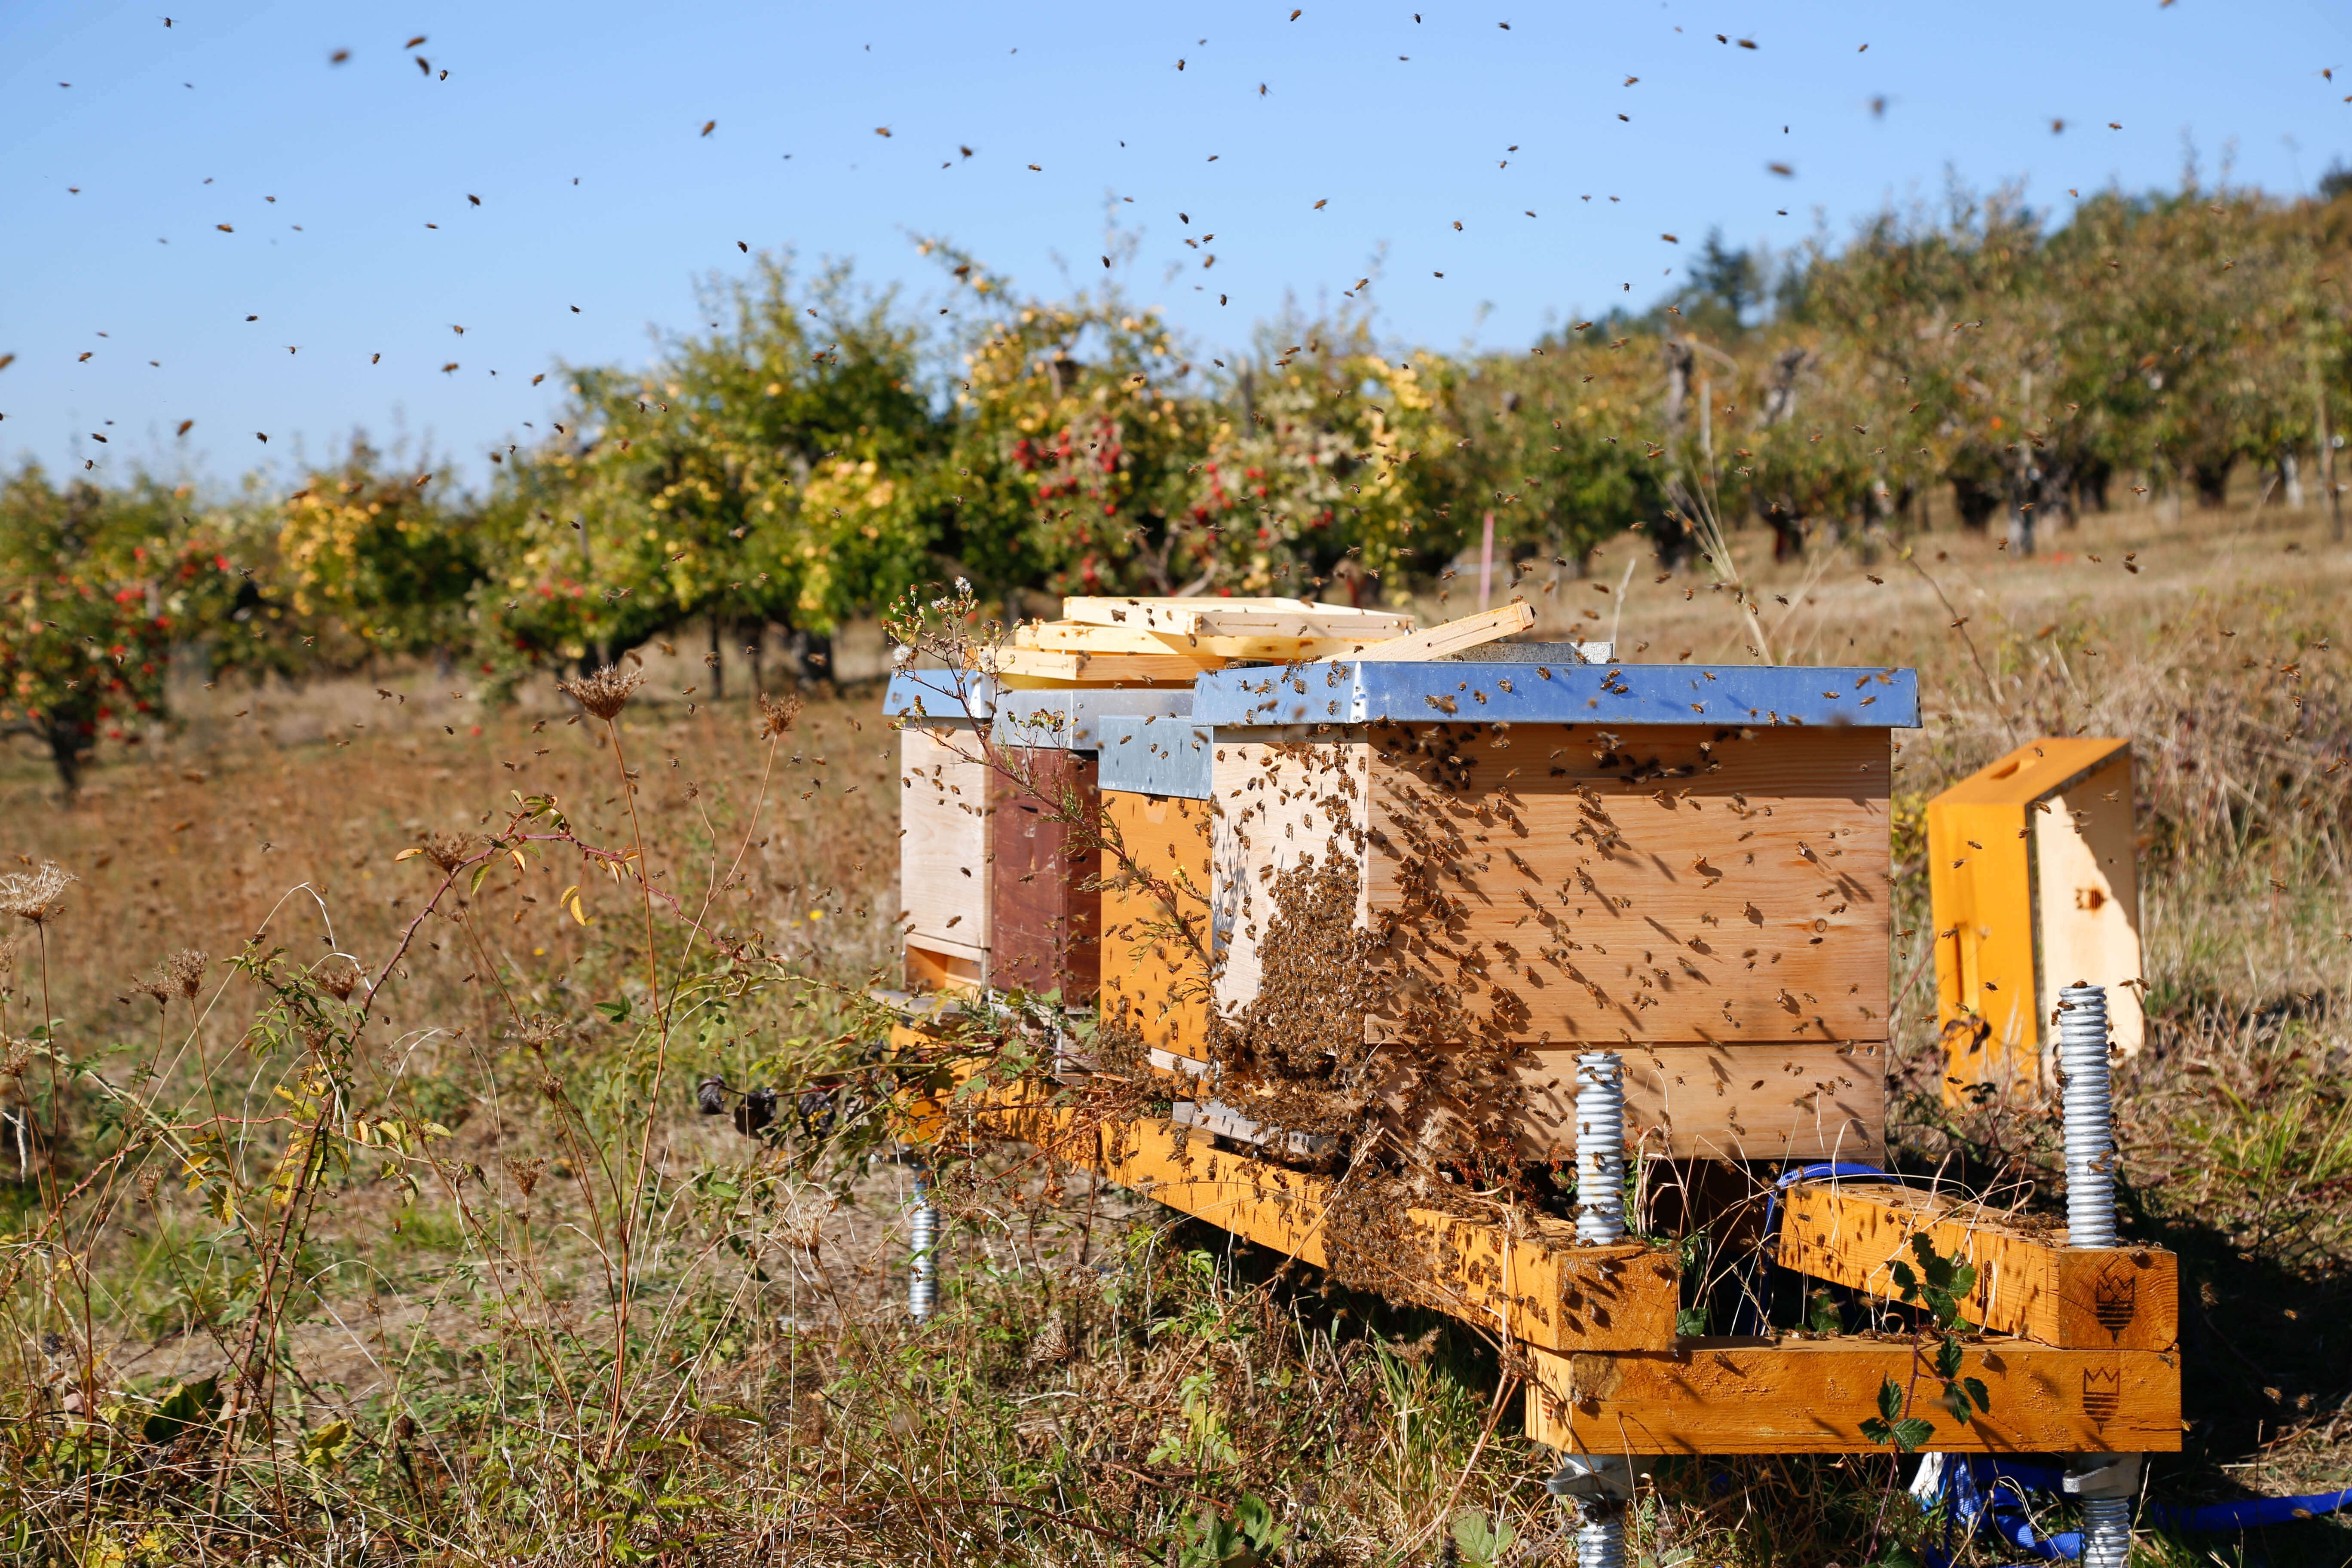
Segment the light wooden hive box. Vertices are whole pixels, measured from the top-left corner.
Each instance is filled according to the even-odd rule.
[[[987,676],[970,672],[923,670],[894,673],[885,694],[884,712],[900,722],[900,915],[907,986],[913,991],[976,990],[986,984],[992,922],[992,883],[986,872],[990,772],[979,759],[980,731],[993,715],[997,687]]]
[[[2077,981],[2104,985],[2113,1042],[2126,1057],[2138,1052],[2145,1032],[2131,747],[2122,738],[2042,738],[2021,746],[1936,796],[1927,809],[1939,1018],[1947,1050],[1946,1099],[1962,1104],[2017,1088],[2034,1095],[2053,1083],[2058,992]]]
[[[1257,997],[1276,880],[1307,857],[1344,856],[1357,874],[1359,927],[1387,932],[1383,952],[1403,984],[1449,990],[1477,1038],[1420,1045],[1514,1046],[1528,1096],[1517,1138],[1531,1159],[1572,1158],[1575,1054],[1604,1047],[1622,1054],[1630,1143],[1650,1154],[1720,1159],[1874,1159],[1883,1152],[1891,922],[1889,815],[1893,730],[1917,724],[1916,678],[1898,669],[1334,660],[1202,676],[1184,732],[1148,742],[1139,725],[1106,729],[1106,810],[1143,818],[1154,800],[1192,800],[1165,852],[1190,854],[1205,876],[1216,944],[1210,1005],[1235,1018]],[[1149,1010],[1160,977],[1114,950],[1106,956],[1107,1004]],[[1174,1043],[1200,1024],[1163,1011],[1159,1034]],[[1135,914],[1107,898],[1107,931]],[[1158,789],[1121,790],[1152,768]]]

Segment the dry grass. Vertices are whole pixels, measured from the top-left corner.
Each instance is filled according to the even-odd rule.
[[[103,765],[70,808],[29,756],[0,758],[0,853],[73,871],[64,914],[20,937],[3,1034],[57,1037],[21,1080],[37,1125],[63,1111],[57,1180],[98,1184],[76,1201],[36,1180],[7,1197],[0,1556],[110,1562],[233,1560],[265,1537],[286,1561],[671,1560],[1209,1561],[1202,1514],[1265,1498],[1297,1564],[1433,1556],[1464,1504],[1510,1527],[1513,1562],[1555,1560],[1561,1544],[1513,1414],[1484,1447],[1494,1356],[1469,1332],[1271,1271],[1220,1237],[1010,1156],[958,1177],[948,1310],[923,1334],[896,1318],[908,1172],[879,1129],[812,1161],[808,1128],[768,1147],[691,1112],[696,1079],[825,1089],[831,1114],[879,1100],[856,996],[893,951],[897,750],[868,690],[813,700],[771,763],[744,696],[711,703],[700,663],[661,657],[609,737],[550,689],[488,709],[454,672],[286,689],[183,689],[179,731]],[[2125,1170],[2137,1226],[2183,1252],[2193,1449],[2162,1484],[2175,1491],[2344,1484],[2352,1358],[2316,1331],[2341,1308],[2352,1160],[2344,854],[2351,718],[2335,650],[2350,567],[2314,515],[2093,517],[2023,563],[1969,536],[1849,542],[1799,563],[1745,563],[1776,646],[1799,661],[1916,665],[1931,722],[1906,744],[1906,788],[1919,797],[2033,732],[2129,733],[2140,760],[2154,1035],[2126,1090]],[[1742,1562],[1825,1560],[1868,1535],[1884,1460],[1662,1468],[1643,1541]],[[1702,576],[1668,578],[1624,545],[1542,600],[1551,623],[1616,637],[1628,658],[1738,661],[1746,627]],[[344,1145],[321,1170],[299,1247],[247,1246],[186,1156],[198,1142],[251,1215],[265,1216],[308,1081],[326,1073],[357,1120],[449,1129],[407,1147]],[[1911,1008],[1898,1043],[1910,1156],[2048,1190],[2051,1128],[2001,1112],[1953,1122],[1936,1106],[1932,1022]],[[265,1363],[278,1370],[276,1418],[226,1465],[217,1436],[136,1436],[174,1385]],[[416,916],[442,876],[453,836],[500,833],[529,796],[554,795],[572,831]],[[638,1224],[627,1366],[614,1373],[609,1227]],[[159,1005],[134,979],[187,947],[215,960],[200,995]],[[641,846],[650,881],[682,902],[657,921],[650,984],[641,892],[599,859]],[[319,999],[341,954],[387,983],[364,1024]],[[43,1082],[54,1054],[88,1072],[58,1097]],[[286,957],[258,974],[226,961],[277,950]],[[617,1426],[586,1391],[620,1386]]]

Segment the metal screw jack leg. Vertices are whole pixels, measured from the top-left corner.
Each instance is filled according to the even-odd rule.
[[[1576,1078],[1578,1239],[1588,1244],[1610,1244],[1623,1239],[1624,1113],[1622,1058],[1615,1052],[1584,1052],[1577,1058]]]
[[[2114,1199],[2114,1150],[2112,1130],[2112,1077],[2109,1063],[2109,1026],[2105,987],[2077,984],[2062,990],[2059,1026],[2058,1066],[2063,1080],[2062,1102],[2070,1247],[2111,1248],[2117,1244]]]
[[[925,1322],[933,1311],[936,1296],[936,1253],[937,1218],[928,1171],[919,1166],[916,1169],[909,1218],[910,1263],[908,1293],[908,1309],[911,1319],[918,1323]]]
[[[1627,1562],[1625,1521],[1634,1480],[1632,1462],[1625,1457],[1563,1454],[1559,1470],[1544,1483],[1549,1493],[1574,1504],[1580,1521],[1575,1535],[1578,1568],[1624,1568]]]
[[[2082,1500],[2082,1563],[2085,1568],[2127,1568],[2130,1552],[2132,1512],[2143,1468],[2144,1456],[2137,1454],[2076,1456],[2063,1479],[2064,1491]]]

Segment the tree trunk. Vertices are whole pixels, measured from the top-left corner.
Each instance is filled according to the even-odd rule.
[[[2191,465],[2191,474],[2200,507],[2209,510],[2220,509],[2226,504],[2228,484],[2235,458],[2224,458],[2218,459]]]
[[[68,720],[52,717],[45,723],[45,737],[66,799],[71,801],[78,794],[83,758],[82,736],[79,726]]]
[[[1963,476],[1954,478],[1950,482],[1963,527],[1970,531],[1982,532],[1988,529],[1990,517],[2000,505],[2000,497],[1995,490],[1973,479]]]

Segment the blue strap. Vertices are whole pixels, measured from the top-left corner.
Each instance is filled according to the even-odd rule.
[[[2075,1560],[2082,1554],[2080,1531],[2061,1532],[2045,1538],[2036,1534],[2022,1508],[1997,1500],[1998,1489],[2062,1490],[2063,1474],[2059,1468],[2001,1458],[1950,1457],[1947,1460],[1941,1494],[1949,1518],[1973,1533],[1980,1528],[2006,1543],[2045,1560]],[[2230,1532],[2290,1522],[2352,1507],[2352,1488],[2336,1491],[2281,1498],[2259,1498],[2193,1507],[2149,1503],[2139,1511],[2147,1524],[2186,1532]],[[1987,1494],[1986,1482],[1992,1482],[1993,1495]],[[1930,1554],[1949,1563],[1944,1552]]]

